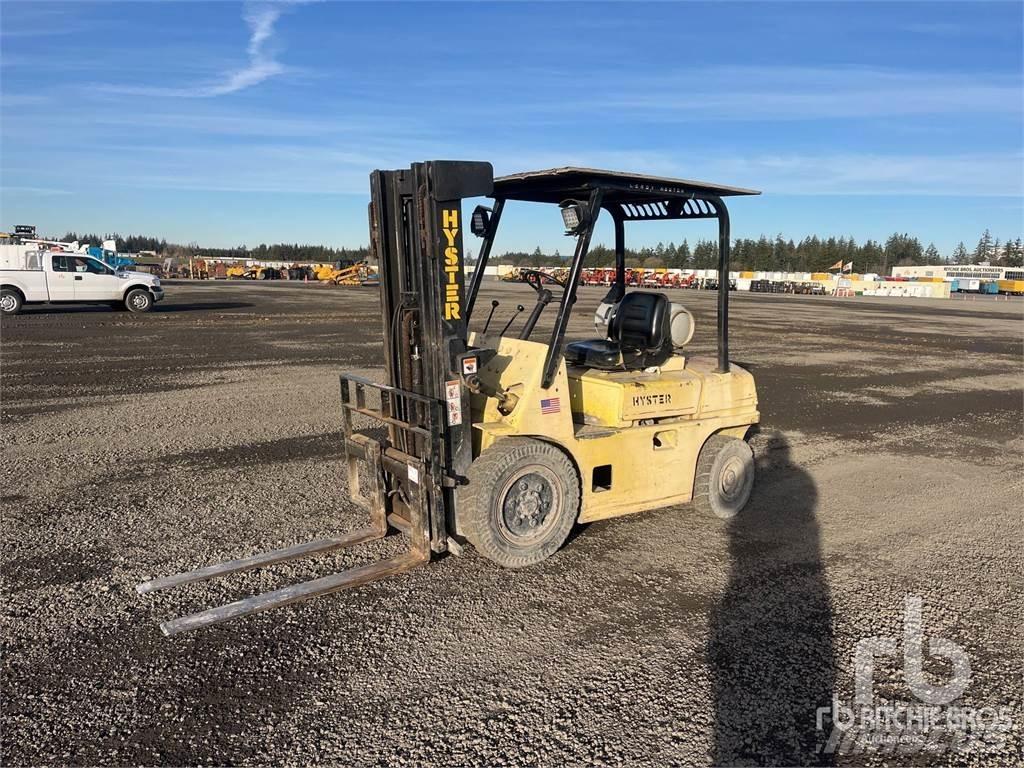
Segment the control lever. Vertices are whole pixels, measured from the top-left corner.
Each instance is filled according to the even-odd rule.
[[[503,337],[516,318],[525,308],[522,304],[516,305],[516,311],[510,319],[502,330],[501,335]]]
[[[546,289],[541,289],[538,294],[537,302],[520,333],[519,337],[522,341],[528,339],[539,319],[545,307],[549,304],[552,299],[552,293]]]
[[[483,335],[486,335],[489,325],[496,309],[499,305],[499,300],[492,300],[491,305],[491,309],[489,313],[482,332]]]

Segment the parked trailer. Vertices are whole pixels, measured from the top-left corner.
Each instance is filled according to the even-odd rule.
[[[1006,279],[997,281],[998,292],[1002,294],[1011,295],[1024,295],[1024,280],[1004,280]]]

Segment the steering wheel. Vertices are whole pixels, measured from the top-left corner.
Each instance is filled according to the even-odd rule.
[[[559,286],[564,290],[566,287],[566,282],[557,278],[550,274],[539,270],[525,269],[520,271],[520,276],[523,282],[525,282],[539,294],[542,289],[544,282],[549,282]]]

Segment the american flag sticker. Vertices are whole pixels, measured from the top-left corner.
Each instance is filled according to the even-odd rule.
[[[560,398],[556,397],[555,398],[543,399],[540,401],[541,411],[542,414],[551,414],[560,412]]]

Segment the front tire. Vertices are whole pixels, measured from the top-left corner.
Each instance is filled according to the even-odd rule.
[[[742,439],[720,435],[713,435],[706,441],[699,454],[694,485],[693,504],[702,512],[723,520],[732,519],[743,509],[750,497],[754,481],[755,471],[753,453],[749,445]]]
[[[4,315],[16,315],[20,312],[23,305],[23,299],[20,293],[16,291],[8,289],[3,289],[0,293],[0,311]]]
[[[152,295],[146,289],[137,288],[131,290],[126,294],[124,302],[127,309],[134,313],[143,313],[148,312],[152,309],[153,303]]]
[[[482,555],[504,567],[519,568],[539,563],[558,550],[566,540],[579,514],[580,506],[580,481],[576,468],[565,453],[553,445],[531,438],[505,438],[487,449],[474,461],[468,472],[468,483],[460,500],[460,523],[466,537]]]

